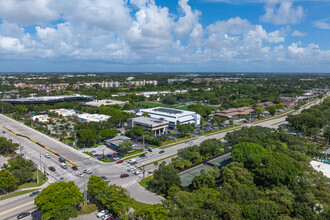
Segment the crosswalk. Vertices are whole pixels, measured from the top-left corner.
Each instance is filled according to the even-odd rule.
[[[133,180],[131,181],[130,181],[122,185],[123,189],[124,187],[125,189],[138,183],[138,181],[137,180]]]

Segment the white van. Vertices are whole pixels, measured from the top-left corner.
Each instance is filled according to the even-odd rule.
[[[67,169],[67,165],[65,163],[61,163],[60,167],[64,169]]]
[[[134,159],[129,159],[127,162],[130,164],[137,161],[135,160],[137,159],[132,158]]]

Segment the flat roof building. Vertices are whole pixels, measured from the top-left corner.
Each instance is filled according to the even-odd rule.
[[[129,102],[127,101],[122,101],[114,100],[108,99],[110,100],[96,100],[88,102],[85,103],[86,106],[95,107],[99,107],[103,105],[105,106],[118,105],[122,107]]]
[[[169,108],[160,107],[156,107],[156,108],[145,109],[141,109],[137,114],[138,115],[142,115],[143,113],[147,113],[153,118],[158,119],[162,119],[168,121],[169,121],[169,127],[172,128],[176,128],[177,125],[186,124],[188,123],[198,125],[200,124],[201,116],[192,111],[188,111]]]
[[[129,119],[128,123],[130,127],[142,126],[144,130],[146,130],[151,131],[155,133],[155,135],[160,134],[158,135],[163,134],[167,132],[169,121],[163,119],[159,119],[148,117],[136,117],[138,118],[133,118]]]
[[[222,111],[218,113],[215,113],[214,115],[227,118],[231,118],[237,116],[241,116],[248,115],[254,111],[255,110],[251,107],[241,107],[239,108],[230,108],[226,110]]]
[[[126,136],[117,136],[111,139],[109,139],[105,141],[107,146],[111,147],[112,146],[119,147],[120,144],[126,141],[131,140],[131,138]]]
[[[93,100],[94,97],[89,95],[84,95],[77,94],[73,95],[69,95],[53,96],[31,97],[26,98],[10,99],[0,99],[1,102],[8,102],[12,104],[52,104],[61,102],[80,101],[89,101]]]
[[[77,113],[76,112],[75,110],[63,109],[54,109],[49,111],[52,112],[56,113],[60,116],[66,117],[73,116]]]
[[[36,122],[36,120],[39,122],[44,122],[42,123],[47,122],[51,119],[48,115],[35,115],[37,116],[33,116],[30,118],[32,122]]]
[[[111,116],[106,115],[102,114],[94,114],[84,113],[82,114],[78,114],[77,117],[78,123],[91,122],[98,122],[107,121]]]

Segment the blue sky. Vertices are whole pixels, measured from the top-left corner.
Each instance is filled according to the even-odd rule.
[[[330,72],[330,0],[247,0],[243,1],[237,0],[69,0],[0,0],[0,72],[114,72],[121,71],[144,72],[150,71],[163,72],[271,72]]]

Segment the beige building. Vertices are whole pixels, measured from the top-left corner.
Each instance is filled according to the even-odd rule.
[[[167,121],[163,119],[159,119],[148,117],[136,117],[138,118],[133,118],[129,119],[129,123],[128,121],[130,127],[134,127],[139,126],[143,127],[144,130],[146,130],[154,132],[155,135],[159,135],[162,134],[167,133],[167,132],[169,121]]]

